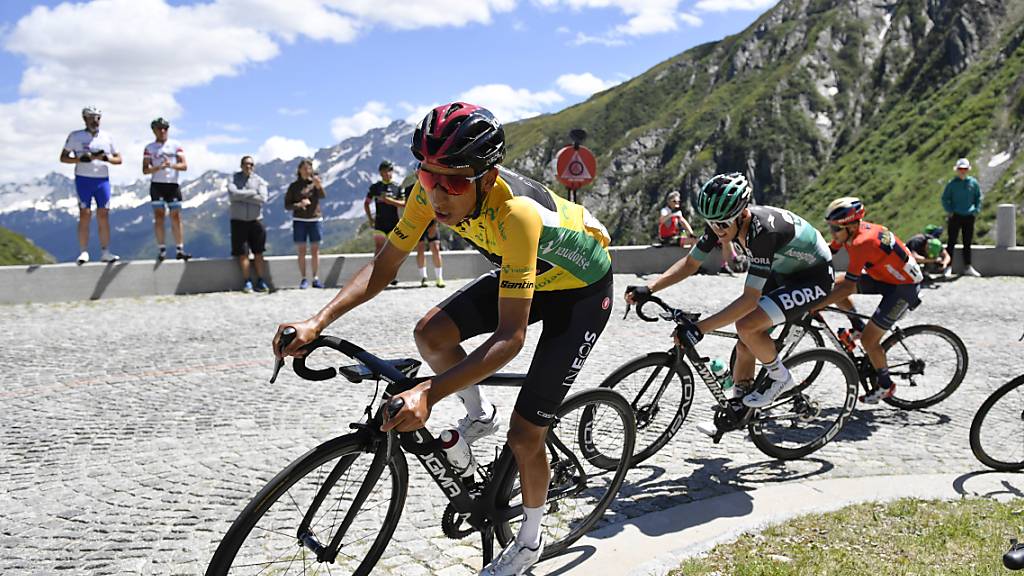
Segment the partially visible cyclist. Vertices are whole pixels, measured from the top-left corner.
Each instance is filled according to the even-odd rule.
[[[877,387],[859,398],[865,403],[873,404],[894,394],[895,386],[890,377],[885,353],[880,342],[885,333],[909,310],[920,304],[919,293],[923,275],[916,259],[903,242],[884,226],[864,221],[865,207],[861,200],[855,197],[845,197],[834,200],[827,208],[825,215],[832,237],[830,248],[834,253],[845,247],[850,258],[847,272],[839,276],[832,292],[817,308],[834,304],[842,309],[855,311],[850,296],[855,293],[882,295],[882,299],[866,326],[860,318],[850,317],[854,330],[860,332],[860,341],[877,373]]]
[[[459,432],[470,442],[497,431],[496,407],[485,401],[476,384],[514,358],[522,349],[528,324],[543,320],[543,329],[511,419],[507,443],[515,456],[521,481],[524,516],[517,537],[480,573],[486,575],[521,575],[540,558],[544,545],[540,531],[550,474],[544,442],[550,422],[602,332],[611,313],[612,281],[608,231],[582,206],[560,198],[542,184],[499,166],[505,151],[504,128],[487,109],[457,101],[431,110],[414,131],[411,151],[420,162],[415,183],[402,216],[381,251],[321,311],[306,321],[280,325],[274,348],[283,329],[291,324],[298,334],[283,354],[301,356],[300,346],[314,339],[326,326],[384,289],[433,219],[452,228],[499,268],[474,280],[428,312],[415,327],[415,338],[421,354],[437,375],[400,395],[406,404],[383,428],[410,431],[424,427],[436,402],[452,394],[460,396],[468,414],[459,424]],[[460,343],[485,332],[492,335],[468,355]]]
[[[650,294],[679,282],[695,274],[716,244],[729,241],[747,253],[750,265],[742,295],[722,310],[693,324],[681,326],[676,333],[677,338],[696,344],[705,333],[735,323],[739,339],[733,373],[738,389],[748,391],[754,377],[755,358],[765,365],[769,373],[769,382],[764,389],[750,391],[742,399],[745,406],[757,408],[769,405],[781,394],[795,385],[793,377],[785,367],[768,332],[772,326],[800,317],[827,296],[833,284],[832,258],[826,242],[818,231],[799,216],[780,208],[750,205],[752,186],[741,173],[718,174],[705,183],[699,192],[696,210],[708,222],[704,232],[688,255],[676,262],[665,272],[645,286],[628,286],[625,298],[627,303],[641,302]],[[713,434],[715,429],[700,426],[702,432]]]

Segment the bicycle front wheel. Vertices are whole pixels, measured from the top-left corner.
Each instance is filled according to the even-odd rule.
[[[749,426],[752,441],[765,455],[782,460],[801,458],[821,448],[837,435],[852,413],[857,399],[858,379],[856,369],[846,355],[831,349],[815,349],[797,353],[783,360],[783,364],[790,370],[797,385],[766,408],[759,409]]]
[[[375,454],[363,434],[350,434],[325,442],[298,459],[273,478],[250,502],[231,526],[216,551],[206,572],[207,576],[235,575],[350,574],[361,576],[370,574],[392,536],[402,512],[408,483],[408,472],[404,455],[396,449],[389,462],[381,467],[371,467]],[[348,519],[338,555],[332,564],[319,561],[312,542],[327,546]],[[300,539],[299,528],[304,524],[308,526]],[[354,510],[355,501],[362,501]]]
[[[915,325],[892,334],[881,344],[885,350],[891,378],[896,387],[894,396],[884,399],[887,403],[902,409],[921,409],[938,403],[951,395],[962,382],[968,367],[968,352],[962,340],[953,332],[943,327],[932,325]]]
[[[629,403],[635,415],[637,429],[634,454],[630,465],[634,466],[649,458],[662,448],[677,432],[687,416],[694,397],[694,379],[688,366],[678,361],[673,353],[655,352],[633,359],[607,377],[599,387],[617,390]]]
[[[542,560],[557,555],[601,522],[607,508],[618,492],[629,468],[628,464],[634,448],[636,424],[629,403],[613,390],[589,389],[570,396],[559,407],[545,441],[551,473],[542,528],[545,542]],[[499,511],[522,505],[521,489],[517,468],[512,464],[503,478],[498,478],[497,499]],[[503,547],[516,535],[522,516],[496,523],[495,534]],[[611,470],[605,464],[609,459],[617,463]],[[604,459],[600,465],[594,465],[592,459]],[[510,450],[503,457],[512,458]]]
[[[983,464],[998,471],[1018,471],[1024,469],[1024,375],[1021,375],[1002,386],[990,395],[981,406],[973,419],[970,431],[970,444],[973,454]]]

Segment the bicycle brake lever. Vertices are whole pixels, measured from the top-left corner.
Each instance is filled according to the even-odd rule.
[[[283,351],[294,339],[296,335],[296,330],[292,327],[287,327],[282,333],[278,343],[278,351]],[[275,363],[272,375],[269,381],[271,384],[275,383],[281,369],[284,365],[285,361],[283,356],[279,357],[275,356]]]
[[[625,319],[627,318],[629,314],[631,309],[631,305],[627,303],[626,309],[624,314],[623,319]],[[1021,337],[1024,338],[1024,336]]]

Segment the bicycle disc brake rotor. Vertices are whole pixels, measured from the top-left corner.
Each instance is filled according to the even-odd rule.
[[[448,504],[442,516],[442,528],[444,535],[450,539],[462,539],[472,534],[477,530],[467,523],[468,515],[461,514],[457,514],[452,504]]]

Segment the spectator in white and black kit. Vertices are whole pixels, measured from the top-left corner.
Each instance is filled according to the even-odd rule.
[[[266,242],[266,232],[262,222],[262,208],[268,199],[268,182],[254,172],[255,163],[251,156],[244,156],[241,160],[241,171],[234,173],[228,184],[230,204],[232,255],[238,259],[244,282],[242,291],[249,292],[254,291],[254,285],[250,277],[249,252],[252,252],[257,275],[255,286],[256,292],[266,292],[269,288],[264,280],[265,272],[264,254]]]
[[[123,162],[109,133],[100,131],[101,112],[96,106],[87,106],[81,111],[86,128],[69,133],[60,156],[60,162],[64,163],[75,164],[75,186],[79,201],[79,217],[78,236],[81,252],[77,260],[78,264],[83,264],[89,261],[88,242],[93,200],[96,204],[98,235],[102,252],[101,257],[102,262],[114,262],[120,258],[109,250],[110,240],[109,207],[111,192],[107,163],[117,165]]]
[[[182,197],[178,181],[179,173],[188,169],[183,148],[179,142],[168,137],[169,122],[162,117],[158,117],[151,122],[151,128],[156,139],[144,148],[142,169],[144,174],[151,175],[150,193],[154,219],[154,230],[158,251],[157,260],[162,261],[166,258],[165,229],[164,223],[166,213],[170,212],[171,229],[176,245],[176,259],[187,261],[192,255],[184,251],[183,228],[181,219]]]
[[[324,288],[318,276],[319,256],[319,249],[322,238],[322,217],[319,200],[325,197],[325,192],[318,175],[314,172],[312,161],[304,158],[297,167],[297,177],[287,190],[284,201],[285,209],[293,212],[293,238],[296,248],[301,279],[299,289],[307,289],[310,285],[306,272],[305,255],[308,241],[310,252],[310,262],[314,288]]]

